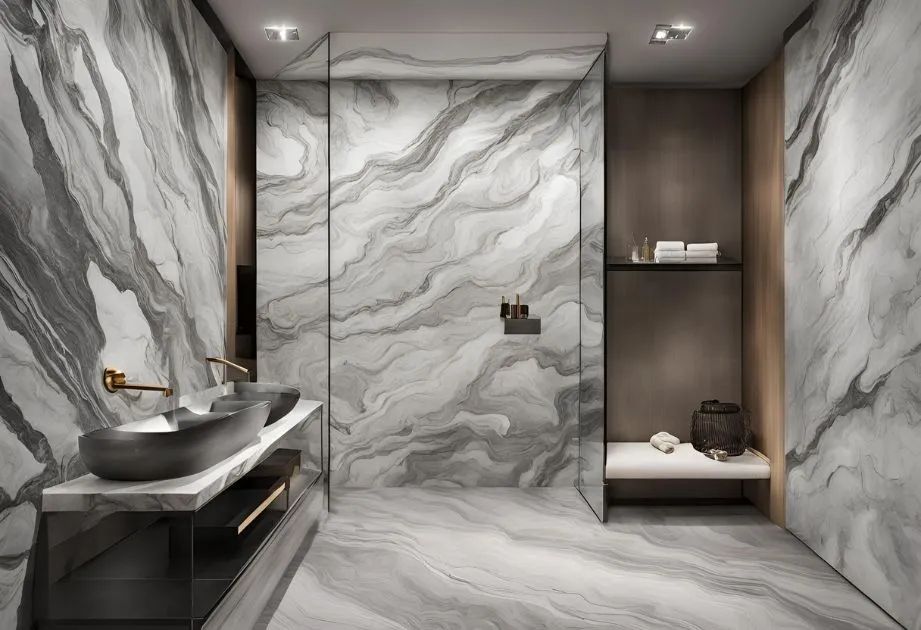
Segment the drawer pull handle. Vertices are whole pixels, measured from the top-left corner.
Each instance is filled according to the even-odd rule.
[[[244,519],[237,528],[237,535],[241,534],[248,526],[278,498],[287,487],[287,483],[282,483],[258,506],[253,511],[253,512]]]

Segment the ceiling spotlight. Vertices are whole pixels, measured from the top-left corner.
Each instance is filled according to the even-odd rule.
[[[270,26],[265,28],[265,33],[268,40],[273,41],[286,41],[299,40],[299,36],[297,27],[281,26]]]
[[[681,24],[677,25],[663,24],[657,24],[654,29],[651,37],[649,43],[657,45],[664,45],[670,41],[681,40],[687,39],[693,29],[689,26]]]

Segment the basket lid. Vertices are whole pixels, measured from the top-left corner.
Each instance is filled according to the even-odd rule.
[[[741,408],[738,404],[721,402],[718,400],[707,400],[701,402],[699,411],[702,413],[719,414],[734,414],[740,412]]]

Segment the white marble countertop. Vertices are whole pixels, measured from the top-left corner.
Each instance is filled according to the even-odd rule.
[[[186,477],[153,481],[131,482],[106,480],[89,474],[43,490],[42,512],[83,512],[100,510],[113,511],[188,511],[198,509],[228,486],[251,470],[293,430],[314,413],[320,413],[322,402],[301,399],[287,415],[261,430],[256,439],[240,451],[208,469]]]

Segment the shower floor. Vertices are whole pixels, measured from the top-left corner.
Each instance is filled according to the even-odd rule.
[[[752,507],[673,507],[611,508],[609,524],[599,524],[575,489],[462,489],[391,488],[335,491],[333,509],[305,554],[293,563],[257,627],[272,630],[353,629],[648,629],[741,629],[896,628],[900,627],[790,534],[772,524]]]

